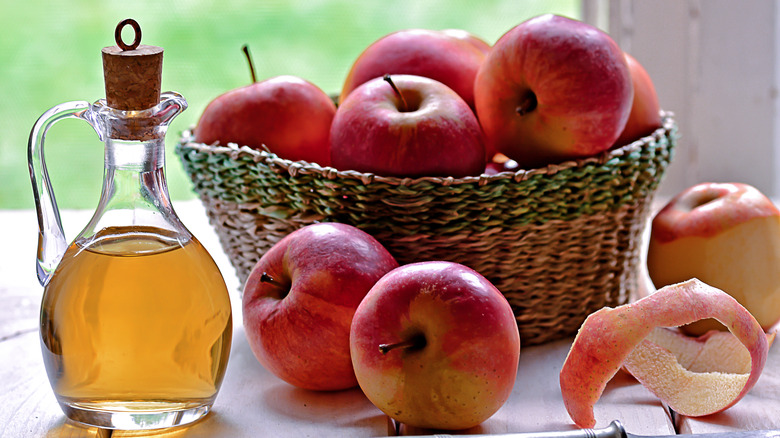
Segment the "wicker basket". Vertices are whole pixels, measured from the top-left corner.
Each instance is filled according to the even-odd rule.
[[[624,304],[637,285],[642,233],[646,225],[652,197],[670,160],[678,133],[672,114],[664,113],[662,127],[646,138],[594,157],[536,169],[474,177],[402,179],[323,167],[302,161],[292,162],[267,152],[234,145],[222,147],[194,143],[190,131],[184,132],[176,150],[243,285],[253,265],[271,246],[292,231],[313,222],[330,221],[353,224],[377,238],[402,264],[427,260],[451,260],[471,267],[490,279],[507,298],[515,313],[524,345],[538,344],[575,334],[587,315],[602,307]]]

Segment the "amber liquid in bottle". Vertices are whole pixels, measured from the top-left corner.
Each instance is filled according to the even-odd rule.
[[[98,412],[103,410],[135,412],[144,411],[185,412],[195,406],[210,405],[217,394],[228,359],[232,333],[231,305],[224,281],[209,254],[193,236],[180,243],[181,236],[157,228],[141,227],[111,227],[89,239],[88,246],[78,240],[70,245],[45,291],[41,312],[41,336],[45,366],[59,403],[68,412]]]

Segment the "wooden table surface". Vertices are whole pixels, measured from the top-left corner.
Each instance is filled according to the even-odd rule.
[[[38,314],[42,290],[36,279],[34,267],[37,222],[33,211],[0,211],[0,330],[0,437],[98,437],[153,436],[176,437],[337,436],[385,436],[399,434],[432,434],[432,431],[398,427],[366,399],[359,389],[326,393],[311,392],[291,387],[263,369],[254,357],[247,343],[242,326],[238,281],[198,201],[186,201],[174,204],[179,216],[211,253],[222,271],[233,299],[234,330],[232,350],[224,382],[211,413],[204,419],[188,427],[152,432],[107,431],[83,427],[67,420],[57,404],[43,367],[38,332]],[[762,376],[750,394],[736,405],[723,413],[698,419],[675,416],[630,376],[621,372],[612,380],[595,408],[597,427],[606,427],[612,419],[621,421],[628,432],[645,435],[663,435],[756,429],[780,429],[780,347],[774,346]],[[496,414],[479,426],[461,433],[495,434],[575,429],[562,403],[558,375],[572,339],[564,339],[546,345],[523,348],[515,387],[509,400]],[[92,214],[87,211],[63,211],[62,216],[67,238],[71,240]]]

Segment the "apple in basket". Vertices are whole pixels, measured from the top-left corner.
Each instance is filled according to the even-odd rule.
[[[407,29],[388,34],[368,46],[354,62],[344,82],[340,98],[340,103],[358,86],[372,79],[389,74],[405,74],[422,76],[437,80],[451,88],[463,98],[473,110],[474,105],[473,90],[475,75],[490,46],[478,37],[464,30],[451,29],[440,31],[421,29]]]
[[[369,400],[388,416],[409,426],[436,429],[458,430],[476,426],[493,415],[507,400],[514,386],[520,353],[520,339],[517,323],[510,305],[498,289],[476,271],[457,263],[441,261],[429,261],[404,265],[385,275],[372,287],[355,313],[351,328],[350,343],[353,364],[360,387]]]
[[[446,176],[459,177],[482,174],[486,161],[482,131],[474,113],[457,93],[442,83],[426,77],[411,75],[386,75],[368,81],[357,88],[341,103],[332,122],[330,139],[331,147],[331,165],[340,170],[353,170],[385,176],[403,177]]]
[[[518,162],[521,168],[535,167],[593,155],[610,148],[625,126],[632,104],[633,89],[629,69],[623,52],[607,34],[586,23],[556,15],[542,15],[523,22],[501,36],[483,62],[476,77],[474,90],[476,111],[483,128],[488,149],[492,148]]]
[[[439,32],[469,44],[485,55],[490,51],[491,46],[485,40],[468,31],[460,29],[446,29]]]
[[[303,227],[287,235],[262,256],[251,272],[244,287],[242,304],[244,325],[249,345],[260,363],[268,370],[286,382],[302,388],[316,390],[339,390],[357,386],[350,356],[349,335],[353,315],[360,302],[377,280],[399,265],[386,249],[370,235],[350,225],[334,223],[318,223]]]
[[[648,274],[657,288],[694,277],[731,295],[754,315],[762,327],[767,330],[780,321],[780,210],[756,188],[743,183],[701,183],[684,190],[671,200],[653,219],[647,257]],[[710,329],[723,329],[722,325],[709,319],[683,328],[688,333],[701,334]]]
[[[230,142],[259,149],[264,145],[279,157],[295,161],[302,160],[325,166],[329,164],[330,154],[328,141],[330,126],[336,111],[335,103],[328,95],[314,84],[296,76],[283,75],[257,82],[252,68],[253,83],[227,92],[219,96],[207,105],[198,122],[194,132],[195,142],[226,145]]]
[[[617,147],[625,145],[651,134],[662,125],[659,100],[653,82],[644,67],[632,56],[626,53],[625,55],[631,76],[634,92],[633,100],[628,119],[622,132],[613,145]]]

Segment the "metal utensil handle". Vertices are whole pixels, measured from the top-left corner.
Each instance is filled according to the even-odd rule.
[[[565,431],[541,432],[520,433],[498,434],[468,435],[470,437],[513,438],[628,438],[624,428],[620,422],[616,420],[611,422],[609,426],[599,429],[584,429]],[[457,438],[453,435],[443,434],[436,434],[424,436],[408,437],[406,438]]]

